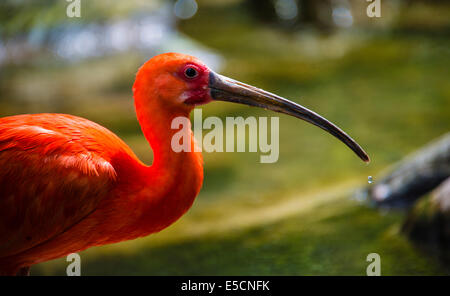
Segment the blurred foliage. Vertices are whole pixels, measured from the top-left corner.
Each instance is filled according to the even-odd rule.
[[[66,14],[67,7],[71,2],[63,0],[2,0],[0,3],[0,36],[10,37],[16,35],[25,33],[36,27],[45,28],[49,29],[59,24],[68,23],[79,23],[96,21],[97,22],[102,22],[116,18],[122,18],[133,12],[137,12],[137,7],[143,10],[154,9],[163,2],[159,0],[146,1],[142,0],[112,1],[91,1],[81,0],[82,14],[82,18],[68,18]]]
[[[392,28],[380,30],[365,30],[351,29],[323,35],[313,29],[294,32],[280,31],[277,27],[262,24],[249,14],[242,1],[203,0],[195,17],[177,24],[180,31],[219,52],[226,62],[223,74],[282,95],[316,111],[337,124],[358,141],[368,152],[373,160],[370,166],[363,164],[342,144],[317,128],[288,116],[280,116],[280,158],[276,164],[260,164],[258,153],[205,153],[205,180],[203,189],[191,211],[176,224],[161,233],[129,242],[82,251],[82,274],[319,274],[365,274],[367,253],[378,252],[382,259],[382,274],[449,274],[436,259],[424,256],[397,232],[404,215],[400,213],[379,213],[348,199],[350,193],[334,193],[327,203],[313,200],[309,194],[349,180],[364,185],[369,174],[376,182],[378,173],[388,165],[447,131],[450,125],[450,42],[448,27],[449,11],[446,3],[430,6],[421,2],[406,6]],[[0,72],[0,116],[32,112],[61,112],[82,116],[106,126],[123,138],[146,163],[151,164],[152,154],[135,118],[131,88],[137,68],[149,57],[134,52],[68,64],[44,60],[35,60],[23,66],[7,65]],[[49,23],[57,23],[65,3],[49,1],[22,6],[11,0],[1,3],[2,34],[16,34],[46,20],[42,15],[56,13]],[[142,4],[139,0],[111,6],[104,1],[85,1],[89,7],[80,21],[100,21],[125,14]],[[264,110],[218,102],[202,107],[204,116],[277,116]],[[265,223],[277,205],[303,198],[308,206],[298,205],[299,213]],[[65,274],[65,258],[35,266],[31,274]],[[246,225],[248,217],[261,211],[270,213],[254,218],[256,222]],[[219,229],[230,221],[237,221],[236,227]],[[427,30],[417,30],[425,21],[428,25]],[[202,224],[209,230],[202,233]]]

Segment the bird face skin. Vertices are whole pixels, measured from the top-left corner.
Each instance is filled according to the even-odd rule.
[[[317,126],[331,134],[348,146],[361,159],[366,162],[370,161],[369,156],[354,140],[338,127],[320,115],[298,104],[276,95],[247,84],[229,78],[216,73],[211,70],[199,60],[191,56],[173,53],[153,57],[140,71],[146,70],[148,75],[141,75],[148,78],[147,85],[152,85],[157,94],[150,94],[153,98],[157,97],[165,102],[167,108],[174,108],[180,111],[189,112],[196,106],[216,101],[223,101],[248,105],[266,109],[296,117]]]
[[[150,100],[159,100],[163,105],[165,109],[172,109],[176,113],[180,113],[190,112],[195,106],[206,104],[212,100],[209,90],[209,68],[196,58],[191,56],[173,53],[166,54],[155,56],[142,66],[136,79],[133,89],[141,93],[140,97]],[[156,102],[148,102],[150,106]]]

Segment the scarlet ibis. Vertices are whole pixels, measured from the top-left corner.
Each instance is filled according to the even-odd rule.
[[[97,124],[86,119],[64,114],[29,114],[0,118],[0,274],[13,275],[27,273],[31,265],[63,256],[92,247],[138,238],[160,231],[175,222],[191,207],[202,186],[203,178],[203,156],[197,150],[174,152],[171,148],[171,137],[179,130],[171,129],[171,120],[180,116],[188,118],[193,107],[215,101],[225,101],[260,107],[294,116],[307,121],[329,132],[348,146],[363,160],[369,162],[369,157],[359,145],[343,131],[329,121],[304,107],[273,94],[215,73],[199,60],[191,56],[175,53],[166,53],[154,57],[145,63],[138,71],[133,88],[135,107],[140,126],[154,153],[154,161],[150,167],[142,163],[128,146],[112,132]],[[196,144],[189,128],[192,149]]]

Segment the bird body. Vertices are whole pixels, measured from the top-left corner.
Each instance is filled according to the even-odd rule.
[[[92,247],[133,239],[157,232],[171,225],[191,207],[202,186],[203,178],[203,159],[198,149],[194,149],[195,141],[191,129],[183,129],[193,148],[188,151],[175,152],[171,147],[172,137],[180,131],[171,128],[172,121],[179,117],[189,118],[190,111],[196,106],[216,100],[228,101],[263,107],[295,116],[313,123],[328,131],[343,141],[363,159],[368,160],[367,156],[357,144],[341,130],[312,111],[274,95],[216,74],[194,57],[180,54],[170,53],[154,57],[140,68],[133,87],[136,114],[144,135],[153,149],[154,160],[151,166],[144,165],[122,140],[109,130],[89,120],[70,115],[51,114],[18,115],[0,119],[0,274],[13,275],[34,264],[60,257]]]
[[[189,209],[200,189],[203,176],[201,154],[192,152],[190,157],[176,157],[170,160],[173,166],[170,170],[167,166],[149,167],[140,162],[129,147],[113,133],[97,124],[79,117],[59,114],[38,114],[13,116],[0,119],[0,218],[0,270],[14,274],[22,266],[27,266],[55,258],[93,246],[133,239],[161,230],[171,224]],[[183,170],[189,171],[190,175],[184,176]]]

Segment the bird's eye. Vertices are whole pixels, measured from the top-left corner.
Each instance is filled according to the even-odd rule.
[[[194,78],[198,76],[198,72],[195,68],[191,67],[190,67],[186,68],[186,69],[184,73],[187,78]]]

